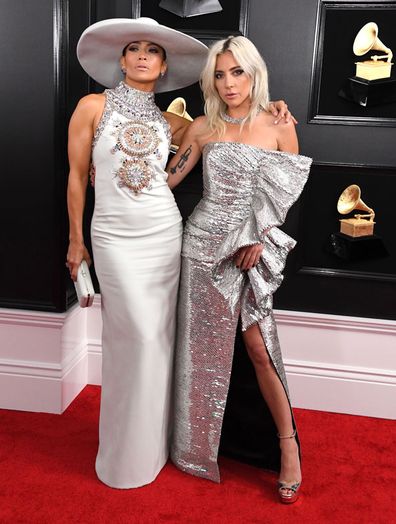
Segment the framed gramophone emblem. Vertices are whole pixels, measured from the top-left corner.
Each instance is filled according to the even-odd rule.
[[[396,1],[388,1],[380,0],[373,2],[318,0],[316,35],[311,80],[309,115],[308,122],[315,124],[334,124],[396,127],[396,70],[393,64],[393,52],[396,52]]]
[[[338,199],[337,206],[338,213],[345,216],[339,220],[340,226],[340,233],[332,233],[330,237],[330,241],[327,248],[329,252],[347,261],[362,260],[388,256],[388,252],[381,237],[375,234],[374,230],[375,224],[375,211],[364,202],[361,197],[361,188],[356,184],[351,184],[343,190]],[[354,215],[346,217],[352,213]]]

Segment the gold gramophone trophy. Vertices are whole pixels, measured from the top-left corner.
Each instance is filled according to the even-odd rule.
[[[167,112],[173,113],[184,118],[189,121],[193,121],[193,119],[188,113],[186,109],[186,103],[185,99],[181,97],[177,97],[171,102],[167,108]],[[175,153],[178,149],[180,147],[174,144],[171,144],[170,148],[170,152]]]
[[[396,101],[396,80],[392,78],[392,59],[393,55],[392,50],[385,45],[378,37],[379,30],[378,25],[374,22],[369,22],[360,29],[355,38],[353,44],[353,51],[356,56],[363,56],[376,51],[384,54],[371,54],[361,61],[355,62],[356,68],[356,73],[354,77],[350,77],[343,88],[339,91],[339,95],[364,107],[368,107],[392,102]]]
[[[340,232],[353,238],[365,236],[369,236],[374,234],[374,223],[375,212],[365,204],[361,198],[361,191],[359,186],[355,184],[349,186],[343,191],[338,200],[337,209],[340,214],[345,215],[355,210],[367,211],[367,214],[355,214],[353,218],[340,219]]]
[[[354,261],[387,256],[388,253],[381,238],[374,234],[374,223],[375,214],[374,210],[365,204],[361,198],[361,191],[359,185],[353,184],[342,191],[337,203],[337,209],[340,214],[346,215],[356,210],[364,211],[364,214],[356,213],[353,217],[340,219],[340,232],[331,233],[327,249],[331,254],[347,261]]]
[[[355,63],[356,67],[356,76],[368,80],[377,80],[391,77],[391,70],[393,63],[391,62],[393,55],[392,51],[382,43],[378,36],[378,25],[373,22],[369,22],[361,28],[354,40],[353,47],[354,54],[361,57],[370,51],[375,50],[384,52],[384,55],[372,55],[369,60],[365,60]],[[386,62],[382,60],[386,58]]]

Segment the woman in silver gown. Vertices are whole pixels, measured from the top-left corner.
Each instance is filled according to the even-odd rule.
[[[198,117],[186,132],[179,152],[168,166],[170,187],[177,185],[192,168],[203,152],[204,196],[189,218],[184,232],[182,252],[182,271],[180,284],[175,386],[175,425],[171,455],[174,462],[183,471],[219,482],[217,459],[230,379],[237,325],[241,317],[244,343],[255,370],[259,389],[272,417],[263,441],[262,466],[280,470],[278,493],[282,502],[291,503],[297,499],[301,482],[299,449],[272,307],[272,296],[282,281],[282,272],[288,253],[296,242],[277,227],[284,222],[288,209],[298,198],[308,177],[311,159],[298,154],[298,144],[293,122],[276,126],[268,109],[268,88],[266,66],[254,45],[246,38],[238,36],[218,42],[211,49],[201,79],[205,102],[205,117]],[[247,432],[250,411],[254,407],[248,405],[238,412],[231,425],[231,432]],[[274,441],[280,444],[280,465],[274,457]],[[249,436],[244,435],[247,451],[244,458],[253,461],[249,452]]]
[[[205,45],[190,37],[147,18],[105,20],[89,27],[80,38],[77,51],[80,62],[88,74],[103,85],[111,88],[100,94],[86,96],[79,103],[70,121],[69,142],[70,172],[68,190],[68,203],[70,222],[70,242],[67,259],[72,278],[76,278],[77,268],[83,258],[89,260],[82,233],[82,219],[90,162],[95,186],[95,206],[91,229],[94,260],[101,291],[103,327],[102,350],[103,362],[98,454],[96,461],[97,476],[106,484],[115,488],[133,488],[152,482],[167,461],[169,448],[169,418],[177,293],[179,277],[182,226],[180,213],[167,183],[166,165],[171,141],[178,143],[187,121],[175,115],[161,112],[155,104],[153,91],[165,91],[189,85],[197,80],[208,50]]]

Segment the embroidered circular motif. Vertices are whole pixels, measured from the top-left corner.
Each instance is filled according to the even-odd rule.
[[[119,187],[127,187],[137,195],[141,190],[150,186],[151,180],[151,171],[149,166],[146,161],[136,158],[132,160],[125,159],[122,163],[122,165],[117,172],[117,174],[120,179],[118,183]]]
[[[160,142],[155,129],[144,123],[140,122],[130,122],[130,121],[121,125],[118,132],[118,137],[117,144],[119,149],[130,156],[148,156],[156,152]]]

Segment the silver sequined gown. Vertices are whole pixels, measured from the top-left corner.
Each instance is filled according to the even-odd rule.
[[[275,368],[287,392],[287,385],[272,307],[272,295],[282,281],[282,272],[288,252],[294,247],[295,241],[276,227],[284,222],[287,211],[299,196],[308,177],[311,159],[303,156],[268,150],[233,142],[213,142],[206,145],[203,152],[204,196],[188,219],[183,238],[181,284],[180,282],[175,387],[175,424],[171,454],[173,462],[183,471],[218,482],[220,478],[217,461],[221,432],[229,387],[237,324],[240,316],[243,330],[257,322]],[[259,265],[245,273],[235,267],[233,256],[240,247],[263,242],[264,248]],[[243,427],[244,411],[248,416],[250,407],[246,405],[237,424]]]
[[[177,293],[179,279],[182,226],[181,217],[172,194],[167,184],[166,166],[171,138],[168,124],[155,104],[153,94],[138,91],[121,83],[118,87],[106,91],[106,104],[93,144],[92,160],[95,171],[95,205],[91,231],[95,267],[100,285],[102,301],[103,334],[102,343],[103,366],[98,455],[96,461],[97,476],[107,485],[118,488],[131,488],[151,483],[167,461],[169,449],[169,420]]]

